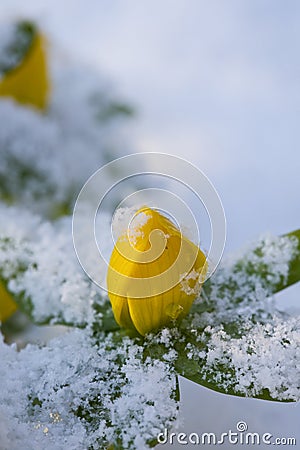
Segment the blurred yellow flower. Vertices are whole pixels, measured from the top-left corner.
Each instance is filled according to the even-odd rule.
[[[136,330],[142,335],[180,320],[188,313],[193,302],[199,294],[207,269],[206,257],[196,245],[184,236],[176,226],[164,215],[153,209],[145,207],[137,211],[127,231],[118,238],[111,256],[107,276],[107,288],[116,321],[122,327]]]
[[[12,41],[5,51],[13,53],[8,59],[10,62],[15,60],[15,64],[6,67],[0,81],[0,96],[7,97],[12,97],[20,103],[33,105],[43,110],[47,104],[49,89],[49,81],[44,37],[39,33],[34,24],[27,22],[21,22],[16,24],[15,31],[16,36],[12,37]],[[24,38],[29,42],[28,46],[24,45]]]
[[[17,309],[17,306],[11,295],[9,294],[1,281],[0,282],[0,321],[2,322],[9,318]]]

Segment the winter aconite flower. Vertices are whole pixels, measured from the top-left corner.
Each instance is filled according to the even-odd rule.
[[[16,310],[17,306],[13,299],[6,289],[0,279],[0,322],[2,322],[9,318]]]
[[[7,97],[12,97],[20,103],[33,105],[41,109],[45,108],[47,101],[49,86],[48,74],[44,38],[39,32],[34,24],[25,20],[7,28],[7,30],[1,30],[0,55],[0,96]]]
[[[110,259],[107,277],[107,287],[115,318],[120,327],[137,330],[142,336],[155,329],[174,323],[184,317],[188,312],[194,300],[199,293],[207,270],[206,256],[195,244],[185,237],[177,227],[166,217],[156,210],[144,207],[136,213],[127,231],[118,238]]]

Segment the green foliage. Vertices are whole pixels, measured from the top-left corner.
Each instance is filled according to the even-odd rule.
[[[297,253],[296,251],[295,255],[290,262],[289,267],[289,271],[288,276],[286,280],[281,280],[274,288],[273,292],[275,293],[280,291],[300,281],[300,229],[299,229],[285,235],[285,236],[290,237],[297,240],[298,244],[297,249]]]
[[[118,116],[126,116],[130,117],[134,115],[134,111],[132,107],[124,103],[121,103],[112,101],[112,102],[108,104],[106,108],[104,108],[97,114],[97,118],[101,121],[105,121]]]

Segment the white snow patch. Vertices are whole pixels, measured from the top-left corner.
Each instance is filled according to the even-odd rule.
[[[235,381],[235,390],[247,396],[254,396],[260,394],[264,389],[268,389],[271,396],[279,400],[291,400],[298,401],[300,397],[300,388],[299,384],[300,374],[299,362],[300,354],[300,316],[285,320],[279,317],[275,317],[273,323],[259,324],[249,327],[249,331],[240,338],[234,339],[220,328],[205,329],[205,333],[209,333],[210,337],[206,359],[207,367],[216,367],[220,364],[228,366],[235,373],[230,380],[222,379],[219,383],[225,387]]]
[[[33,307],[32,315],[37,322],[43,322],[52,316],[54,322],[59,321],[76,324],[89,323],[93,318],[92,304],[97,295],[98,302],[103,295],[93,283],[86,276],[77,259],[73,245],[71,229],[71,217],[65,218],[53,223],[46,222],[18,208],[8,207],[0,205],[0,264],[2,277],[9,280],[8,288],[13,294],[22,295],[29,299]]]
[[[19,352],[13,347],[0,342],[0,376],[2,381],[0,396],[0,417],[4,419],[0,428],[0,441],[2,450],[38,450],[43,447],[52,450],[85,449],[94,444],[95,448],[106,448],[107,444],[114,441],[118,435],[122,442],[122,448],[136,448],[135,443],[139,443],[139,450],[148,448],[147,441],[157,435],[163,425],[170,426],[177,414],[177,402],[171,397],[176,385],[175,376],[165,363],[148,358],[144,364],[141,360],[142,348],[126,339],[116,346],[111,336],[103,336],[98,345],[93,341],[86,330],[73,330],[52,341],[43,349],[31,344]]]
[[[115,241],[120,238],[128,238],[130,243],[133,245],[137,244],[138,239],[144,236],[143,228],[150,219],[150,215],[142,211],[136,213],[141,207],[136,206],[132,207],[121,207],[116,210],[113,217],[112,224],[112,231]]]

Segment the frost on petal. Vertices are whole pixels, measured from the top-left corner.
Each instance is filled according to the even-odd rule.
[[[123,237],[124,235],[124,239],[128,237],[129,241],[132,245],[136,245],[137,242],[140,237],[144,237],[144,234],[142,230],[143,226],[150,220],[150,216],[141,210],[142,211],[138,211],[139,208],[136,206],[134,207],[121,207],[116,210],[113,217],[112,224],[112,230],[115,240]]]
[[[184,292],[188,295],[199,295],[201,291],[203,280],[200,278],[203,278],[200,273],[193,269],[188,273],[183,274],[181,277],[181,284],[180,282],[181,290]]]

